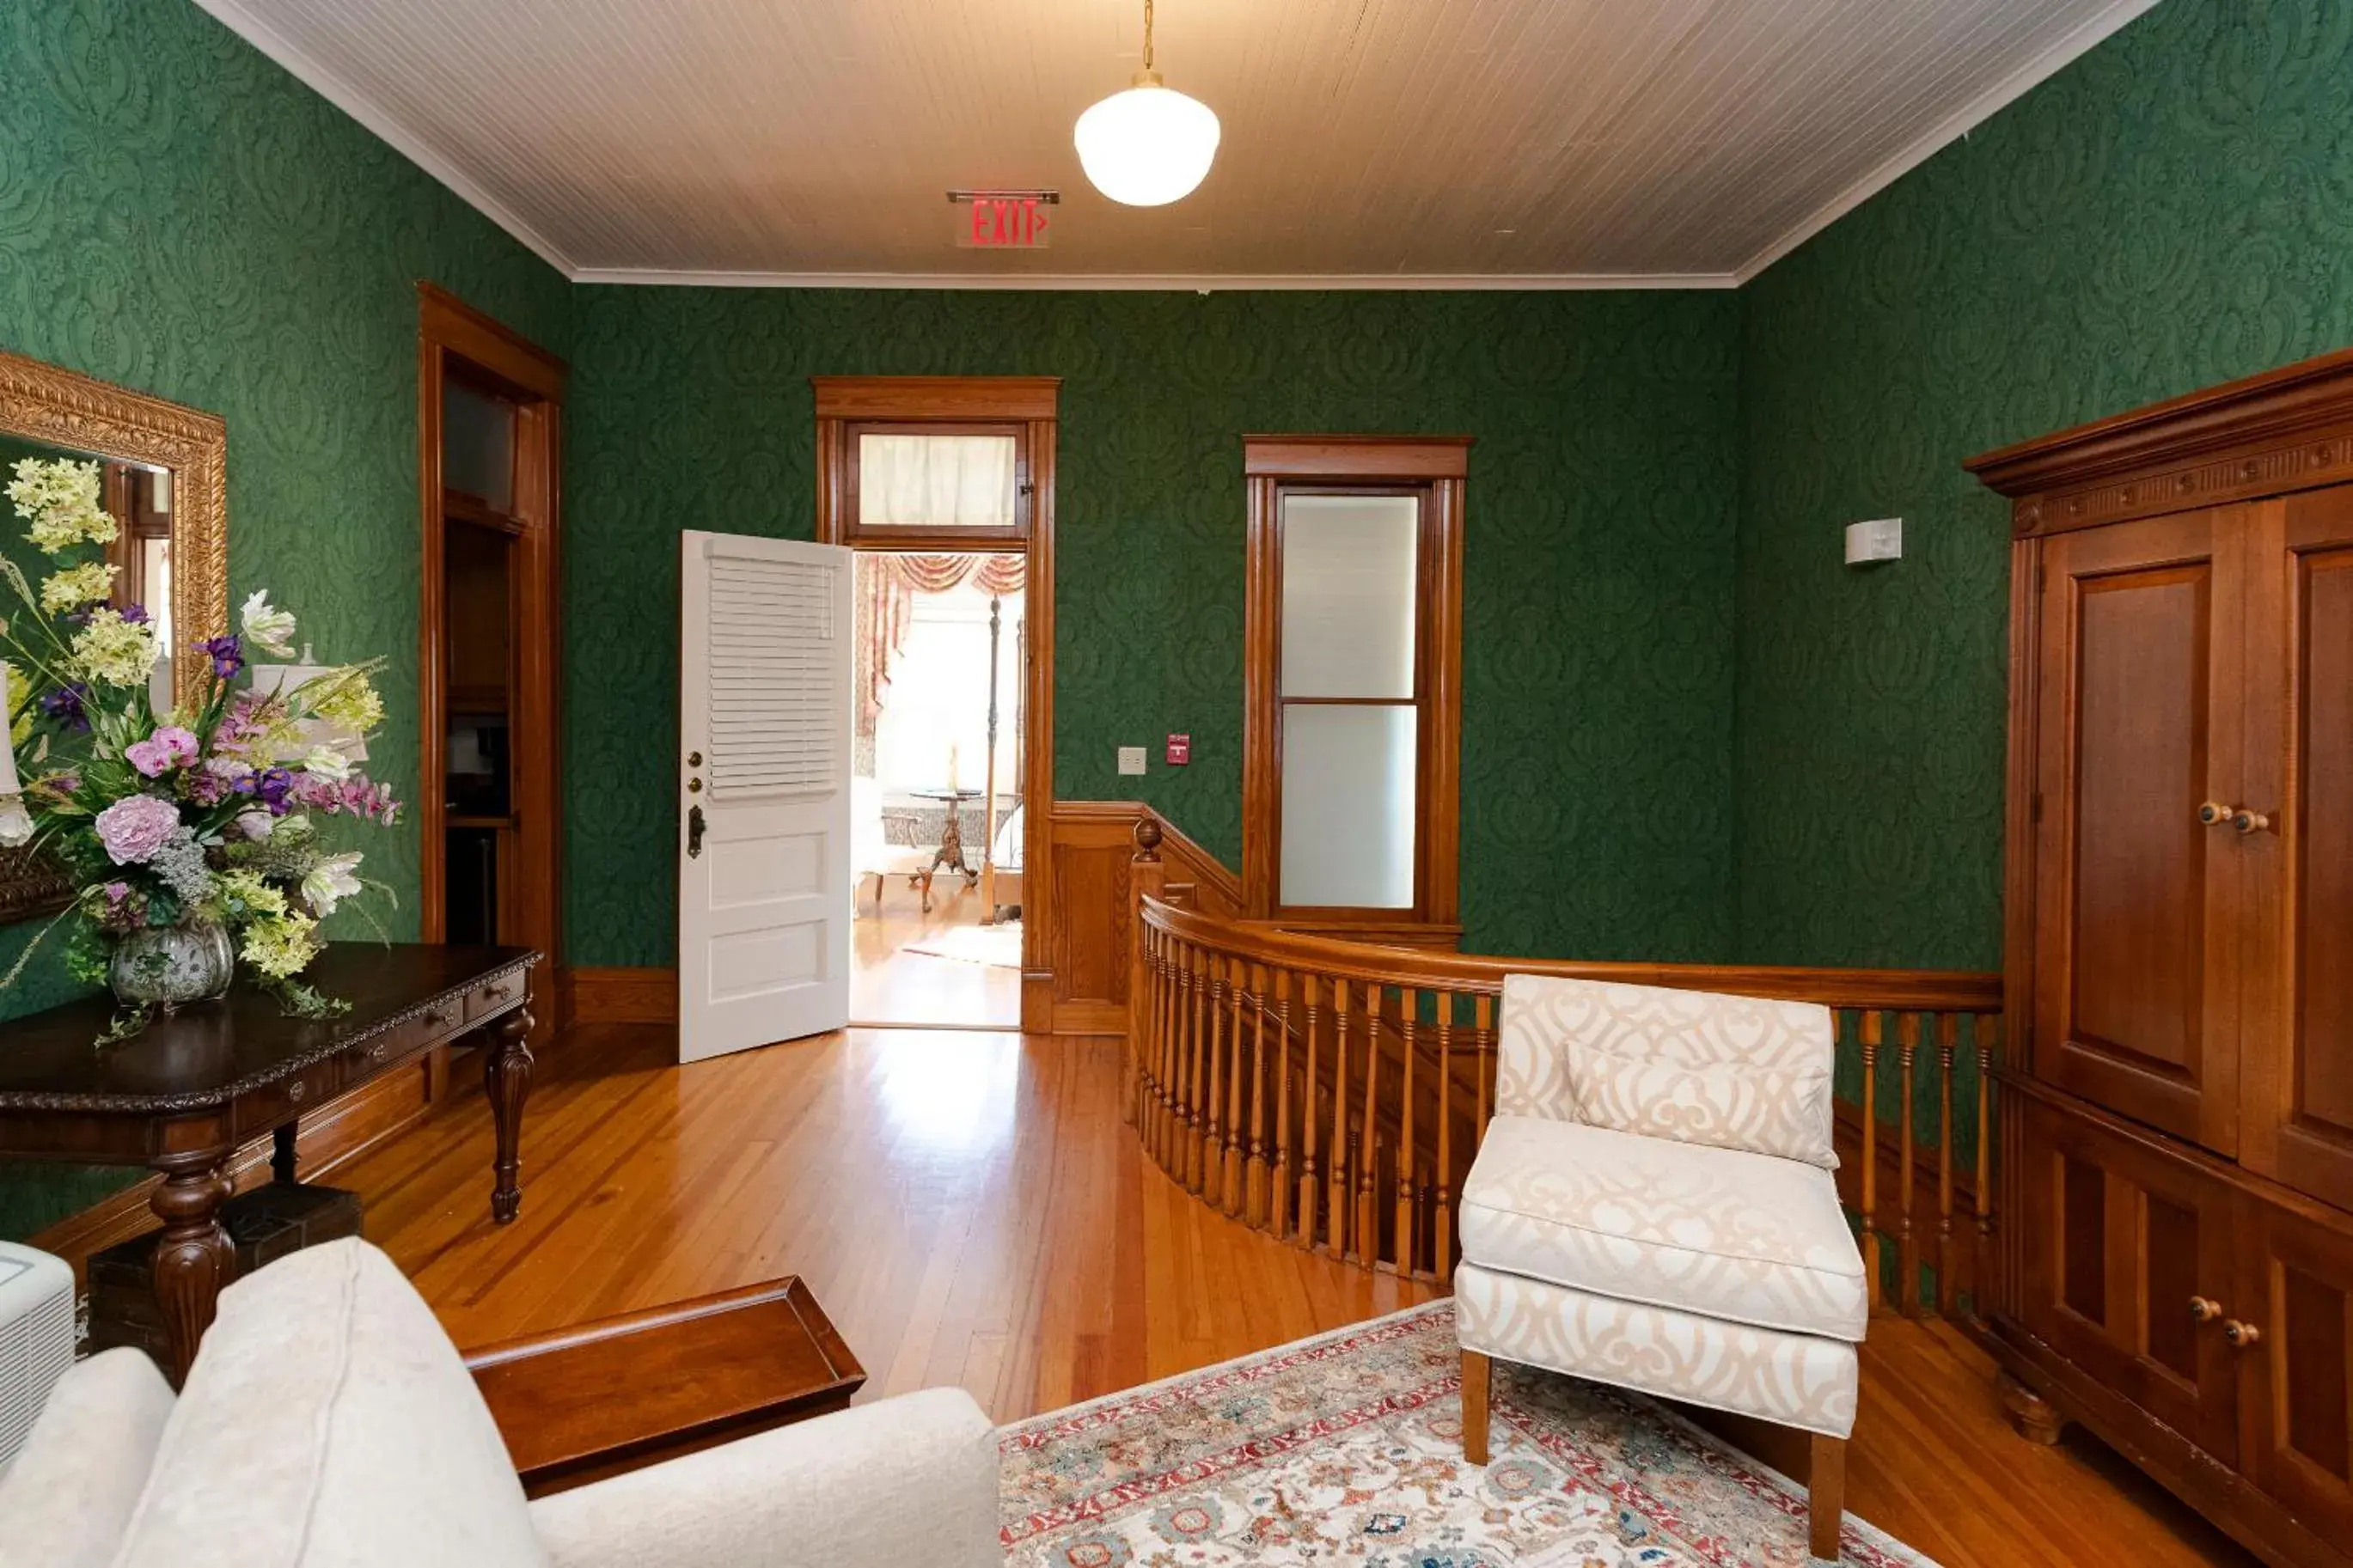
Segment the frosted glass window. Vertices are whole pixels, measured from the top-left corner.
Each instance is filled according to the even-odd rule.
[[[1282,712],[1282,770],[1279,901],[1285,906],[1409,909],[1414,904],[1418,709],[1409,705],[1285,704]]]
[[[1419,507],[1415,497],[1285,495],[1282,500],[1282,536],[1281,690],[1285,697],[1412,699],[1414,692]]]
[[[476,389],[453,377],[445,377],[443,405],[443,482],[446,487],[474,496],[499,512],[512,509],[513,432],[514,410],[511,404]]]
[[[861,434],[859,438],[857,489],[860,526],[1012,529],[1017,526],[1018,442],[1012,435]]]

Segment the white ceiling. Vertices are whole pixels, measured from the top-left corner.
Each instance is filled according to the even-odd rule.
[[[1219,161],[1197,194],[1166,209],[1124,209],[1087,187],[1070,140],[1078,112],[1126,83],[1138,63],[1142,0],[197,0],[573,277],[586,280],[997,285],[1725,286],[1742,280],[2151,5],[2156,0],[1157,0],[1156,63],[1169,84],[1210,104],[1224,123]],[[955,248],[949,188],[1059,187],[1051,249],[1016,254]]]

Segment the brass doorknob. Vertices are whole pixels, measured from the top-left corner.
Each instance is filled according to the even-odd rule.
[[[2243,1350],[2255,1344],[2261,1339],[2261,1331],[2256,1325],[2232,1319],[2223,1324],[2223,1335],[2227,1342],[2234,1348]]]
[[[2268,816],[2242,808],[2234,814],[2232,819],[2233,826],[2242,835],[2250,835],[2269,828]]]
[[[2219,1303],[2210,1299],[2193,1295],[2189,1301],[2189,1311],[2193,1320],[2200,1323],[2211,1321],[2221,1315],[2222,1309]]]
[[[2197,817],[2201,824],[2208,826],[2219,826],[2232,821],[2235,808],[2226,804],[2211,800],[2202,804],[2198,809]]]

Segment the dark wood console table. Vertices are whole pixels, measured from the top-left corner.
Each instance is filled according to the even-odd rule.
[[[227,999],[183,1008],[121,1045],[94,1046],[114,1011],[110,998],[100,995],[0,1026],[0,1156],[101,1164],[142,1163],[164,1175],[150,1204],[164,1226],[153,1261],[154,1289],[171,1334],[174,1384],[184,1378],[222,1289],[234,1277],[235,1251],[216,1215],[231,1191],[225,1167],[239,1146],[267,1131],[274,1134],[274,1172],[291,1182],[298,1120],[437,1047],[478,1032],[483,1036],[485,1080],[497,1127],[491,1214],[504,1224],[519,1212],[519,1127],[533,1060],[527,1047],[531,973],[542,955],[526,948],[354,944],[331,946],[305,978],[353,1005],[343,1017],[312,1023],[284,1016],[275,1000],[241,984]]]

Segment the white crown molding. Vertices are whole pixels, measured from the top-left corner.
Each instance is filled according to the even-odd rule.
[[[2048,79],[2153,7],[2159,0],[2116,0],[1906,146],[1750,258],[1732,273],[1735,287],[1743,286],[1854,209]]]
[[[574,279],[575,268],[563,251],[447,158],[388,114],[347,80],[317,60],[236,0],[194,0],[198,6],[442,184],[565,277]]]
[[[1726,289],[1737,287],[1738,278],[1729,273],[1667,274],[1475,274],[1455,275],[1361,274],[1307,275],[1294,274],[1065,274],[831,273],[582,268],[570,274],[575,283],[684,287],[1067,291],[1307,291],[1311,290],[1524,291]]]

